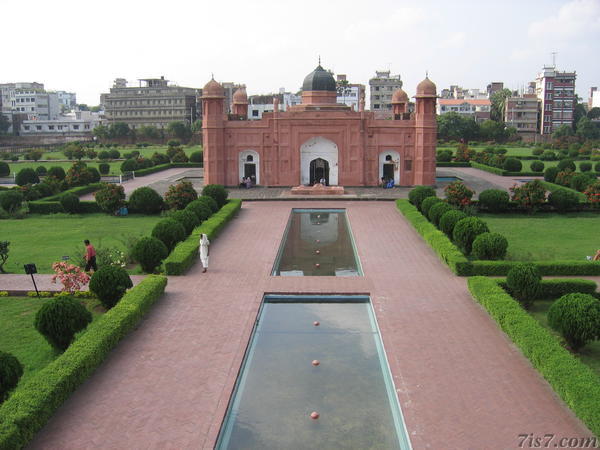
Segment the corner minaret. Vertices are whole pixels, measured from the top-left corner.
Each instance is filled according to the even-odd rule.
[[[225,185],[226,161],[223,151],[224,147],[224,101],[225,97],[223,87],[212,78],[204,87],[202,95],[203,117],[203,148],[204,170],[204,184],[220,184]]]
[[[391,102],[394,116],[394,120],[401,120],[405,118],[404,114],[408,113],[408,103],[409,99],[405,91],[400,88],[393,93]]]
[[[239,116],[245,120],[247,119],[248,113],[248,99],[245,87],[241,87],[234,92],[233,99],[233,114]]]
[[[437,133],[436,114],[436,85],[426,77],[417,87],[415,113],[415,145],[414,178],[413,183],[416,185],[434,185],[435,181],[436,161],[435,162]]]

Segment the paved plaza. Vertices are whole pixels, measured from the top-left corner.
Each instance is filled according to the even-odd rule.
[[[33,449],[196,449],[214,446],[264,293],[358,293],[371,295],[399,399],[414,449],[518,448],[520,433],[577,437],[591,435],[526,359],[468,293],[465,278],[455,277],[416,233],[391,202],[346,201],[278,202],[245,202],[241,211],[214,242],[211,249],[211,269],[203,275],[198,263],[183,277],[170,277],[166,292],[135,331],[123,340],[104,363],[58,411],[29,447]],[[346,207],[364,272],[364,277],[271,277],[270,272],[292,207]]]

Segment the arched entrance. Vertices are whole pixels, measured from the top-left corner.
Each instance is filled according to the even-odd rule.
[[[379,154],[379,181],[381,178],[385,178],[388,180],[393,178],[395,186],[400,184],[400,156],[397,151],[389,150]]]
[[[239,175],[238,177],[240,181],[244,178],[250,177],[256,185],[260,184],[260,162],[259,155],[256,151],[252,150],[246,150],[239,153]]]
[[[328,185],[338,185],[338,148],[336,144],[330,140],[322,137],[313,137],[302,144],[300,151],[301,177],[300,183],[304,185],[312,185],[317,182],[322,178],[326,179]]]
[[[321,158],[316,158],[310,162],[310,178],[309,185],[315,185],[313,184],[318,183],[323,179],[325,179],[325,185],[329,185],[329,163],[325,160]]]

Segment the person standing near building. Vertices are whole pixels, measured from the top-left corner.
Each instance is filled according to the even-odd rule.
[[[200,241],[200,250],[199,250],[201,262],[203,267],[203,273],[207,272],[209,259],[209,250],[210,242],[206,234],[202,234]]]
[[[85,256],[86,262],[85,271],[88,272],[92,269],[97,272],[96,253],[95,248],[91,245],[90,241],[86,239],[84,243],[86,247],[86,252]]]

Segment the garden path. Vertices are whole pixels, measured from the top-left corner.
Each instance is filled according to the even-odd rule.
[[[170,277],[166,292],[138,327],[115,349],[101,367],[71,396],[29,446],[33,449],[131,448],[168,449],[213,448],[264,293],[370,293],[374,306],[403,413],[414,448],[518,448],[520,433],[574,437],[591,435],[481,307],[470,297],[465,280],[452,274],[390,202],[265,202],[245,202],[241,211],[212,245],[210,272],[202,274],[198,263],[183,277]],[[292,207],[346,207],[365,275],[352,278],[320,277],[270,277],[270,272]]]
[[[517,177],[496,175],[479,169],[468,167],[463,168],[444,168],[445,171],[450,171],[463,180],[470,187],[475,190],[477,194],[485,189],[492,188],[508,190],[516,184],[516,185],[520,184],[519,180],[543,179],[543,176],[529,176]],[[494,186],[489,186],[490,184]]]

